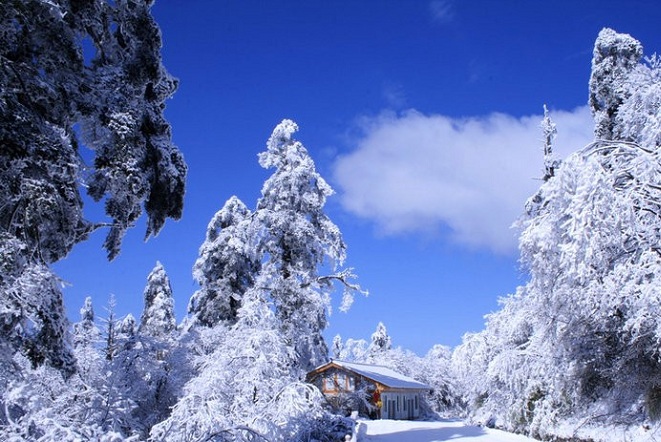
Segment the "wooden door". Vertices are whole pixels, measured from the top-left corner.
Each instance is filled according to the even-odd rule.
[[[396,405],[396,401],[393,399],[388,399],[388,419],[395,419]]]

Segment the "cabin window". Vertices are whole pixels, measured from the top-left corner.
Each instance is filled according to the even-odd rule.
[[[352,376],[348,376],[348,390],[351,391],[355,391],[355,378]]]
[[[417,395],[414,397],[415,401],[415,409],[417,410],[419,406],[418,403],[418,397]]]
[[[324,388],[326,391],[330,391],[335,390],[335,383],[332,375],[331,375],[324,378]]]
[[[403,399],[403,408],[405,412],[407,408],[407,399],[405,396]]]
[[[339,390],[343,390],[346,389],[346,375],[342,373],[338,373],[337,376],[337,385]]]

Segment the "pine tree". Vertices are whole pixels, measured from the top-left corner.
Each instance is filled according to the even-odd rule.
[[[67,376],[71,375],[76,368],[68,337],[69,324],[64,311],[61,289],[61,281],[45,264],[30,262],[26,257],[26,244],[9,234],[0,232],[0,298],[0,344],[9,359],[14,352],[21,351],[35,366],[46,362],[60,369]]]
[[[147,285],[144,291],[144,307],[140,323],[139,331],[141,335],[157,338],[165,338],[176,329],[176,321],[174,309],[174,299],[169,279],[165,270],[161,263],[157,262],[155,267],[150,273],[147,279]]]
[[[267,294],[264,289],[250,289],[245,295],[237,317],[237,322],[228,328],[226,321],[200,331],[209,345],[199,350],[203,353],[198,359],[197,366],[198,375],[184,387],[184,395],[174,408],[171,416],[153,429],[152,436],[160,440],[180,440],[190,433],[208,438],[218,437],[222,440],[242,440],[242,435],[256,433],[265,437],[278,435],[278,430],[271,417],[273,410],[272,401],[285,387],[296,379],[294,367],[295,360],[292,348],[288,346],[279,331],[278,323],[266,299]]]
[[[164,101],[174,93],[177,83],[163,68],[160,57],[161,38],[158,28],[150,14],[151,1],[116,1],[93,0],[83,5],[61,1],[46,2],[30,0],[24,2],[12,1],[3,6],[0,16],[3,31],[0,35],[0,83],[3,87],[0,96],[0,140],[5,147],[0,155],[1,186],[0,226],[26,243],[32,256],[49,263],[61,258],[94,227],[84,220],[78,186],[85,179],[91,196],[97,200],[107,197],[106,212],[113,220],[106,245],[110,258],[116,256],[124,231],[135,223],[143,202],[149,218],[147,236],[158,233],[167,217],[177,218],[181,215],[186,168],[181,154],[171,143],[169,126],[163,117]],[[83,165],[78,154],[80,141],[96,153],[89,177],[82,176]],[[89,60],[85,60],[82,42],[86,39],[92,42],[95,51]],[[78,139],[73,128],[78,123],[83,125],[82,140]]]
[[[221,210],[216,213],[208,225],[205,242],[201,245],[198,258],[193,269],[193,278],[202,286],[192,297],[189,303],[188,312],[202,325],[212,327],[220,322],[235,323],[245,293],[253,284],[253,280],[260,264],[252,232],[253,227],[250,210],[234,195],[225,204]]]
[[[345,287],[345,298],[351,298],[353,291],[360,289],[349,281],[354,276],[349,269],[325,276],[318,274],[322,265],[327,265],[334,270],[341,266],[345,258],[346,248],[338,228],[323,211],[326,200],[333,192],[331,188],[315,169],[314,163],[302,143],[292,138],[298,127],[292,120],[283,120],[274,130],[267,143],[267,150],[259,154],[259,164],[265,168],[275,168],[275,172],[265,183],[253,217],[261,228],[258,250],[265,259],[260,270],[268,285],[283,334],[299,355],[299,365],[304,371],[326,362],[327,348],[322,335],[327,323],[326,314],[334,281],[340,281]]]
[[[553,144],[557,134],[556,126],[550,117],[546,104],[544,107],[544,117],[541,126],[543,131],[544,141],[543,151],[544,155],[544,173],[543,180],[547,181],[555,175],[555,170],[559,167],[560,163],[554,156],[553,151]]]
[[[186,169],[182,155],[171,142],[170,128],[163,115],[165,100],[173,94],[178,83],[164,69],[160,56],[161,40],[159,30],[150,13],[151,0],[121,1],[93,0],[85,2],[25,0],[9,0],[0,10],[0,146],[0,249],[3,253],[0,286],[0,302],[10,307],[2,310],[0,321],[13,352],[21,348],[37,364],[47,361],[58,367],[71,367],[70,354],[64,341],[67,327],[59,289],[44,267],[66,256],[76,244],[100,227],[110,227],[105,246],[111,260],[119,253],[121,240],[126,230],[134,225],[144,208],[148,216],[146,237],[157,234],[168,217],[181,217]],[[95,201],[105,200],[105,209],[112,222],[91,222],[84,219],[80,191],[82,184]],[[94,151],[94,165],[82,164],[81,144]],[[30,290],[17,297],[13,291],[18,285]],[[82,42],[91,42],[93,50],[87,55]],[[33,281],[31,289],[24,284],[31,277]],[[41,283],[33,279],[40,274]]]
[[[83,306],[80,310],[81,320],[73,325],[72,339],[77,365],[77,371],[82,378],[87,382],[92,383],[101,371],[101,363],[103,359],[101,355],[99,347],[101,340],[101,333],[95,323],[95,316],[91,297],[87,297]]]
[[[130,390],[137,407],[133,414],[137,422],[142,424],[140,430],[146,437],[153,425],[167,417],[175,401],[176,380],[172,379],[172,372],[185,369],[185,367],[178,367],[173,369],[172,352],[176,351],[177,341],[174,301],[169,279],[161,263],[157,262],[155,268],[150,272],[144,292],[145,304],[138,332],[136,345],[125,355],[130,376],[127,382],[131,385]]]
[[[381,322],[379,322],[375,331],[371,336],[371,342],[367,352],[372,356],[375,356],[380,353],[384,353],[391,350],[392,346],[391,339],[387,332],[386,326]]]
[[[592,62],[592,68],[589,86],[589,102],[595,122],[595,138],[603,140],[612,140],[616,114],[621,104],[626,98],[626,90],[622,86],[632,71],[639,63],[643,54],[643,49],[641,44],[629,35],[618,33],[611,29],[605,27],[599,34],[595,43]]]
[[[344,345],[343,344],[341,336],[338,333],[333,339],[332,344],[331,355],[333,359],[341,359],[341,356]]]

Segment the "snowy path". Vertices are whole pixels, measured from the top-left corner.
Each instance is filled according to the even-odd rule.
[[[511,434],[501,431],[475,426],[465,426],[461,421],[453,420],[447,420],[435,422],[378,420],[374,421],[360,421],[360,428],[357,442],[434,442],[447,441],[468,442],[532,442],[536,440],[524,436]]]

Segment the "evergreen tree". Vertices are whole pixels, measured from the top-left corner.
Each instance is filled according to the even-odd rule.
[[[177,83],[165,70],[160,59],[161,38],[158,28],[150,14],[151,1],[114,1],[94,0],[81,5],[76,2],[27,0],[22,2],[11,1],[3,7],[0,16],[3,31],[0,35],[0,83],[3,87],[0,96],[0,139],[5,147],[0,155],[1,184],[0,227],[27,243],[30,255],[46,262],[54,262],[67,254],[73,245],[85,237],[93,226],[84,220],[78,186],[85,179],[90,195],[97,200],[107,197],[106,210],[113,222],[105,245],[111,258],[119,252],[119,242],[125,230],[134,224],[143,202],[149,218],[147,236],[158,233],[167,217],[177,218],[181,215],[186,168],[181,154],[171,143],[169,126],[163,117],[164,101],[174,93]],[[83,178],[77,138],[73,127],[77,122],[83,124],[82,141],[96,154],[91,174]],[[94,45],[93,54],[86,61],[82,44],[86,39]]]
[[[341,336],[338,334],[333,338],[332,345],[331,354],[333,359],[341,359],[341,356],[344,345],[343,345]]]
[[[85,239],[92,230],[104,226],[111,227],[104,245],[110,258],[117,256],[124,232],[134,225],[144,206],[147,216],[147,236],[158,234],[167,217],[180,218],[182,211],[186,167],[181,154],[171,142],[170,128],[163,116],[164,103],[175,91],[177,83],[165,70],[160,59],[161,35],[150,13],[151,0],[92,0],[84,3],[71,1],[9,0],[0,10],[0,146],[0,245],[2,256],[0,302],[5,306],[0,313],[6,347],[14,351],[21,348],[35,364],[48,362],[69,372],[71,356],[64,341],[67,326],[60,293],[54,278],[45,267],[67,255],[75,244]],[[94,201],[104,200],[110,223],[90,222],[83,217],[80,189],[83,184]],[[94,165],[84,165],[79,147],[82,143],[94,152]],[[86,55],[83,42],[90,42],[94,49]]]
[[[216,213],[208,225],[205,241],[200,248],[199,256],[193,268],[193,278],[202,286],[192,297],[189,303],[188,311],[196,321],[205,326],[212,327],[220,322],[235,323],[245,293],[253,284],[253,280],[259,267],[259,259],[255,249],[251,211],[234,195],[225,204],[221,210]]]
[[[643,47],[637,40],[626,34],[618,33],[611,29],[605,27],[599,34],[595,43],[593,54],[591,75],[589,86],[589,102],[595,122],[595,138],[603,140],[612,140],[616,114],[621,104],[627,97],[626,89],[622,87],[630,73],[639,63],[643,54]]]
[[[61,282],[45,264],[29,262],[26,256],[27,245],[9,234],[0,232],[0,271],[0,344],[9,360],[18,349],[27,356],[33,365],[39,365],[45,362],[60,369],[67,377],[75,370],[75,362],[68,337],[69,324],[64,311],[61,289]]]
[[[85,300],[84,304],[80,311],[81,321],[73,325],[73,341],[75,346],[82,345],[87,345],[98,340],[98,335],[95,330],[98,330],[94,324],[95,316],[91,297],[87,296]]]
[[[259,155],[260,164],[266,168],[276,168],[275,172],[264,184],[256,209],[253,213],[236,197],[231,197],[209,223],[206,236],[193,270],[194,277],[201,287],[193,296],[189,304],[189,310],[195,322],[211,327],[223,322],[229,326],[236,323],[246,291],[259,288],[253,283],[258,277],[268,290],[267,300],[272,303],[280,329],[286,341],[296,352],[299,358],[297,364],[301,370],[307,370],[324,362],[327,356],[327,348],[321,333],[327,324],[326,314],[330,306],[330,295],[337,280],[344,286],[342,309],[349,308],[354,292],[361,289],[350,281],[355,277],[350,269],[338,270],[345,258],[345,246],[339,230],[323,212],[326,199],[333,191],[315,169],[314,163],[301,143],[292,139],[293,133],[299,129],[291,120],[285,120],[275,128],[267,143],[267,150]],[[329,275],[322,275],[318,272],[325,265],[336,272]]]
[[[375,331],[371,336],[371,341],[370,345],[368,349],[368,353],[372,356],[389,351],[392,347],[391,339],[387,332],[386,326],[381,322],[379,322]]]
[[[265,183],[253,217],[261,228],[258,249],[264,260],[260,273],[267,283],[283,336],[295,349],[299,359],[298,365],[305,371],[326,362],[327,350],[322,334],[327,324],[327,312],[334,281],[340,281],[345,286],[345,303],[347,307],[350,303],[346,301],[358,287],[350,282],[353,275],[349,269],[325,276],[318,274],[322,265],[327,265],[334,270],[341,266],[345,258],[346,248],[338,228],[323,211],[326,200],[333,192],[331,188],[315,169],[314,163],[302,143],[292,138],[298,127],[292,120],[283,120],[274,130],[267,143],[267,150],[259,155],[260,165],[265,168],[275,168],[275,172]]]
[[[141,423],[140,432],[146,436],[154,425],[168,416],[171,408],[175,402],[175,392],[177,380],[172,379],[174,373],[181,373],[187,366],[178,367],[173,369],[172,352],[177,350],[176,322],[174,310],[174,301],[169,279],[163,266],[158,262],[150,273],[144,292],[145,305],[141,319],[136,344],[125,357],[133,377],[127,381],[131,384],[131,393],[137,405],[134,415],[137,421]]]
[[[190,433],[206,438],[216,437],[222,440],[243,440],[242,435],[258,434],[275,436],[278,430],[271,418],[273,406],[272,402],[282,389],[295,380],[293,351],[285,342],[278,329],[278,323],[265,297],[267,293],[263,290],[251,289],[245,295],[235,324],[228,328],[224,321],[211,328],[206,328],[200,331],[209,344],[200,349],[201,354],[197,362],[198,375],[185,386],[184,395],[174,408],[171,417],[153,429],[153,437],[162,440],[182,440]]]
[[[544,153],[544,173],[543,180],[547,181],[555,175],[555,170],[560,166],[560,161],[554,158],[553,149],[553,144],[557,134],[556,126],[550,117],[547,107],[544,105],[544,117],[541,126],[543,131],[544,141],[543,151]]]
[[[160,262],[159,261],[147,277],[147,285],[144,291],[144,306],[139,329],[140,335],[158,338],[165,338],[176,329],[176,321],[174,309],[174,299],[169,279],[164,268]]]
[[[99,348],[101,340],[101,333],[95,323],[95,316],[91,297],[87,297],[83,306],[80,310],[81,320],[73,325],[72,339],[77,365],[77,371],[84,380],[91,383],[99,374],[101,370],[102,357]]]

